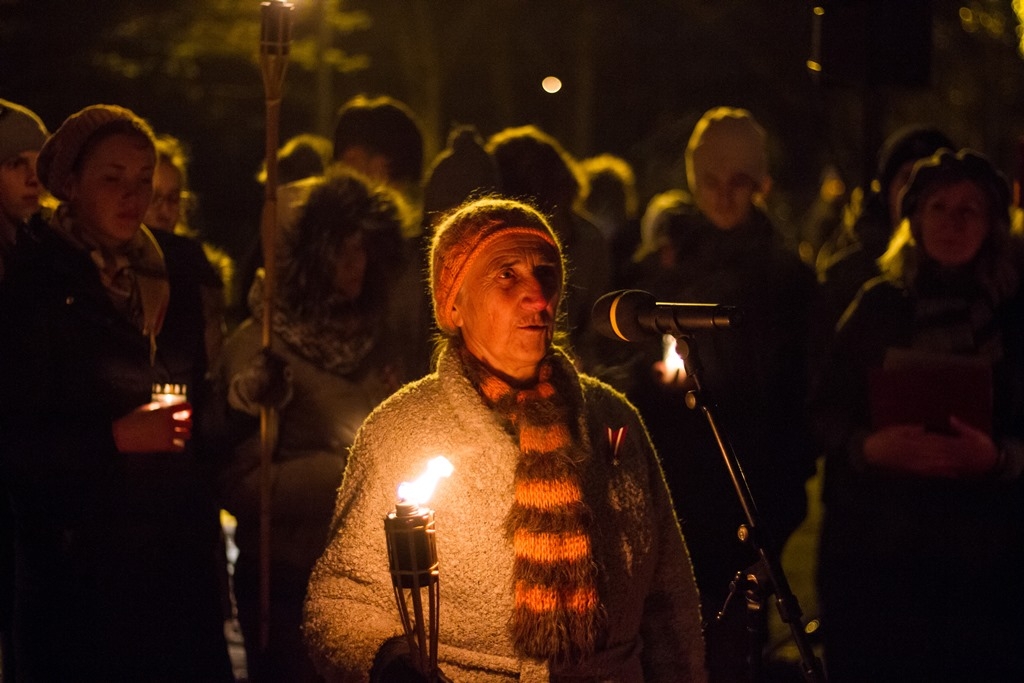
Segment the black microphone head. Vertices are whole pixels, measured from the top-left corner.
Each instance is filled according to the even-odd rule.
[[[592,319],[595,329],[604,336],[621,341],[637,341],[651,337],[650,332],[643,329],[638,320],[640,313],[653,310],[656,304],[656,298],[651,294],[642,290],[620,290],[603,295],[595,303],[592,310]]]

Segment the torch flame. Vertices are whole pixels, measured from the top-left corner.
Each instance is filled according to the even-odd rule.
[[[443,456],[437,456],[428,462],[427,471],[413,482],[402,482],[398,488],[398,497],[400,501],[424,506],[429,500],[433,493],[438,481],[443,477],[449,477],[453,471],[453,466],[448,459]]]

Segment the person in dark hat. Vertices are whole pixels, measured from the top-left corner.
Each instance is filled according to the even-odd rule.
[[[452,128],[449,134],[446,148],[439,153],[430,164],[425,175],[423,191],[423,222],[425,234],[431,233],[430,226],[441,221],[445,213],[465,202],[468,198],[484,196],[499,191],[500,183],[496,161],[484,147],[484,142],[474,125],[460,125]]]
[[[392,329],[403,330],[406,343],[401,352],[401,377],[409,380],[429,372],[430,346],[430,325],[421,265],[422,242],[420,212],[425,146],[422,124],[413,110],[403,102],[388,95],[372,96],[361,94],[348,99],[338,110],[333,137],[333,158],[334,164],[357,172],[398,192],[409,206],[410,221],[403,226],[404,242],[401,261],[392,265],[389,324]]]
[[[35,113],[22,106],[0,98],[0,283],[4,278],[6,263],[29,218],[39,210],[41,189],[36,173],[36,158],[48,135],[45,125]],[[0,611],[0,660],[2,664],[2,679],[15,680],[15,658],[11,630],[14,590],[13,522],[11,509],[5,495],[0,508]]]
[[[830,681],[1024,681],[1023,593],[1007,587],[1006,571],[1024,562],[1024,509],[1021,504],[1021,477],[1024,470],[1024,312],[1022,243],[1009,232],[1009,186],[987,158],[971,150],[943,150],[918,162],[899,201],[902,220],[880,262],[882,274],[866,284],[840,322],[833,349],[812,399],[815,429],[826,459],[818,581],[827,668]]]
[[[48,135],[47,129],[39,117],[29,109],[7,100],[0,99],[0,281],[4,276],[5,263],[20,233],[29,218],[39,210],[41,189],[36,173],[36,159]]]
[[[14,628],[18,676],[25,681],[233,680],[223,629],[217,552],[224,553],[210,481],[192,438],[192,404],[203,396],[203,329],[177,330],[167,312],[171,293],[179,284],[143,220],[151,200],[156,159],[154,135],[148,123],[130,110],[114,105],[93,105],[70,116],[43,146],[38,157],[39,180],[61,203],[46,228],[17,243],[0,299],[0,467],[9,485],[15,519],[17,558]]]
[[[915,163],[943,148],[953,148],[954,144],[946,134],[933,127],[914,124],[901,128],[890,135],[879,151],[877,170],[866,191],[858,189],[844,213],[844,221],[830,241],[819,250],[815,265],[821,285],[815,311],[816,348],[827,344],[841,315],[864,283],[878,274],[876,259],[882,255],[900,221],[899,197],[907,182]]]

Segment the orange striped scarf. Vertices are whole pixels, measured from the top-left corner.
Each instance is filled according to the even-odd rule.
[[[591,545],[591,512],[584,499],[579,464],[585,456],[580,449],[573,408],[566,399],[573,393],[555,388],[566,380],[549,357],[541,365],[538,382],[530,387],[514,387],[492,373],[462,348],[463,363],[468,375],[486,402],[502,419],[508,432],[519,441],[520,455],[514,478],[514,499],[505,527],[513,547],[514,610],[510,622],[512,640],[520,655],[572,664],[585,660],[594,652],[605,618],[596,587],[597,570]]]

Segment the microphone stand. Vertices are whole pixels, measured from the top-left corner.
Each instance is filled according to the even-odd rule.
[[[675,335],[677,342],[677,352],[683,360],[695,387],[686,394],[686,406],[692,410],[699,409],[705,417],[723,459],[746,520],[746,525],[740,527],[739,538],[753,547],[758,558],[754,569],[738,572],[731,585],[730,595],[718,616],[722,618],[732,596],[743,587],[745,592],[750,623],[748,630],[752,641],[750,663],[752,680],[757,681],[763,676],[761,657],[761,641],[763,617],[761,607],[763,597],[774,593],[780,618],[789,627],[800,654],[801,669],[805,682],[814,683],[826,681],[821,664],[807,640],[800,608],[796,597],[791,590],[767,531],[763,531],[758,519],[756,505],[741,466],[717,422],[711,405],[704,399],[702,381],[703,368],[699,356],[695,339],[691,333],[682,332]]]

